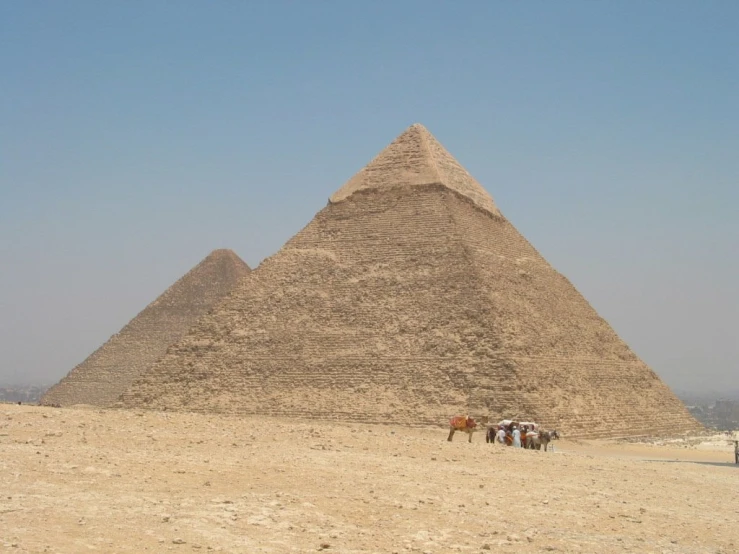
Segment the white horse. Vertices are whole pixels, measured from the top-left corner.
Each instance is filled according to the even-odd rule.
[[[548,431],[540,430],[537,432],[533,432],[527,433],[526,442],[526,447],[532,449],[541,450],[542,445],[544,448],[544,452],[548,451],[548,445],[552,440],[561,438],[557,430]]]

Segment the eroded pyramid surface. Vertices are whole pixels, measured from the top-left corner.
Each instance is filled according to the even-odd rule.
[[[206,315],[121,397],[124,405],[149,408],[412,424],[444,424],[450,415],[468,412],[496,417],[531,418],[569,433],[586,433],[589,437],[680,432],[700,428],[678,399],[628,347],[567,280],[552,268],[499,212],[485,191],[449,185],[452,179],[427,164],[417,164],[408,152],[377,164],[383,153],[346,185],[306,227],[248,277],[216,309]],[[428,131],[414,126],[401,136]],[[452,158],[444,151],[433,155],[435,160]],[[389,149],[399,149],[397,139]]]
[[[150,304],[131,321],[48,391],[41,399],[41,404],[86,404],[100,406],[108,406],[114,403],[125,389],[138,377],[152,366],[166,351],[167,347],[183,338],[190,327],[220,300],[232,291],[237,282],[249,273],[249,267],[231,250],[215,250]]]

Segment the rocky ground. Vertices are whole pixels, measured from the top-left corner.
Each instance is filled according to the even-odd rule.
[[[122,410],[66,409],[0,405],[0,548],[12,552],[233,552],[256,553],[325,552],[358,553],[612,552],[667,553],[739,553],[739,470],[728,442],[719,437],[714,440],[650,443],[560,440],[552,454],[487,445],[479,433],[470,445],[462,434],[449,444],[444,429],[291,421],[266,418],[243,419]]]

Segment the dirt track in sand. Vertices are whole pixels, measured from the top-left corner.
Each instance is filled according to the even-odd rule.
[[[729,463],[733,456],[728,446],[707,450],[606,442],[559,441],[553,454],[487,445],[478,433],[470,444],[459,434],[448,444],[445,430],[252,418],[242,419],[185,414],[87,409],[60,409],[5,405],[0,410],[0,549],[12,552],[242,552],[246,553],[331,552],[353,553],[454,552],[643,552],[668,553],[739,552],[739,466]]]

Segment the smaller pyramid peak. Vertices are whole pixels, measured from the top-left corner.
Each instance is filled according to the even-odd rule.
[[[220,249],[215,249],[210,252],[207,257],[238,257],[233,250],[225,248],[218,248]]]
[[[248,266],[233,250],[225,248],[221,248],[212,250],[200,263],[199,265],[205,264],[230,262],[239,266],[243,266],[250,270]]]
[[[422,124],[415,123],[411,125],[375,157],[371,162],[356,174],[342,187],[331,196],[330,201],[334,203],[345,200],[360,190],[378,190],[404,186],[418,186],[434,184],[440,184],[470,199],[479,207],[495,215],[501,215],[492,198],[484,189]]]

